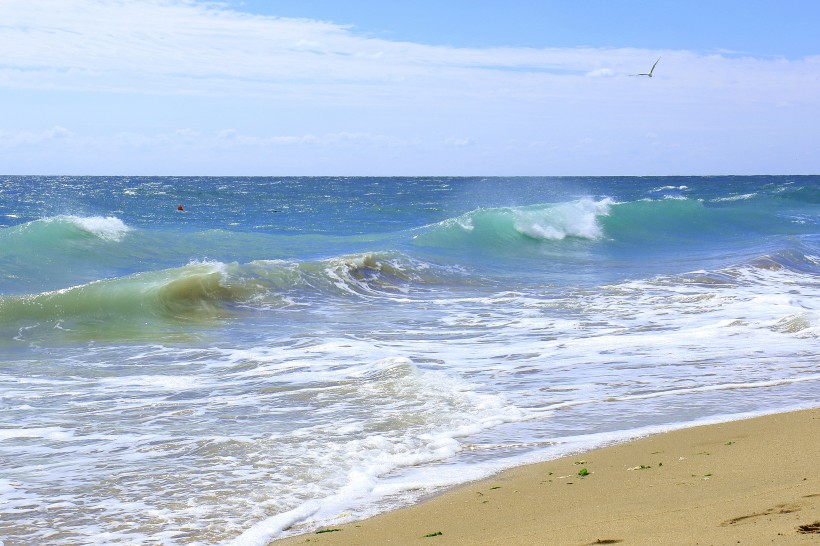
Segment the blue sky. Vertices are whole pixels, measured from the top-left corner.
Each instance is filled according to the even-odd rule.
[[[364,0],[226,0],[218,3],[190,0],[2,0],[0,10],[0,174],[349,175],[629,175],[820,173],[820,155],[815,152],[820,130],[820,1],[625,1],[419,0],[393,3]],[[660,57],[653,78],[632,76],[647,70]]]
[[[226,4],[237,10],[273,16],[310,18],[350,25],[358,32],[382,38],[461,47],[512,46],[525,47],[632,47],[654,49],[728,50],[753,54],[795,57],[818,53],[817,26],[820,21],[820,2],[806,1],[745,0],[740,6],[735,0],[579,0],[575,1],[519,0],[417,0],[410,2],[378,2],[366,0],[233,0]]]

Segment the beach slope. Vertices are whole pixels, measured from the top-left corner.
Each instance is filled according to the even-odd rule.
[[[541,545],[650,544],[713,545],[746,544],[802,545],[820,544],[820,408],[673,431],[548,462],[517,468],[483,481],[466,484],[418,504],[363,521],[327,527],[315,533],[290,537],[273,542],[278,546],[294,544],[343,545]]]

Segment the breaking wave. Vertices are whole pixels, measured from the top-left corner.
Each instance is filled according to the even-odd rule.
[[[87,239],[95,239],[112,242],[120,242],[126,235],[131,230],[123,221],[116,217],[111,216],[107,217],[97,216],[88,217],[69,215],[61,215],[28,222],[17,226],[0,230],[0,241],[10,246],[26,246],[49,247],[58,246],[68,241]]]
[[[120,278],[96,281],[68,288],[31,295],[0,296],[0,326],[13,327],[48,324],[75,324],[142,323],[147,320],[196,321],[226,318],[244,308],[307,306],[329,298],[352,297],[392,297],[407,293],[410,285],[436,284],[453,277],[457,272],[415,260],[396,253],[366,253],[314,261],[292,262],[277,260],[261,260],[246,264],[215,262],[195,262],[179,268],[140,273]]]

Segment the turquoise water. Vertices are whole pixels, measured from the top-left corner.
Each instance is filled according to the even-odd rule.
[[[820,382],[820,275],[820,177],[806,177],[374,178],[0,177],[0,538],[6,544],[263,544],[275,537],[400,506],[428,492],[507,468],[655,431],[817,405]]]

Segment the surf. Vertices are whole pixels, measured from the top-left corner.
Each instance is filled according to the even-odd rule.
[[[198,325],[213,324],[259,310],[314,307],[333,300],[402,297],[427,285],[451,284],[459,273],[394,252],[343,255],[320,260],[291,261],[283,260],[256,260],[244,264],[214,261],[192,262],[182,267],[138,273],[123,277],[99,280],[61,289],[34,294],[0,296],[0,326],[12,331],[33,328],[43,331],[59,327],[66,330],[83,331],[89,336],[128,326],[138,329],[147,326]]]

